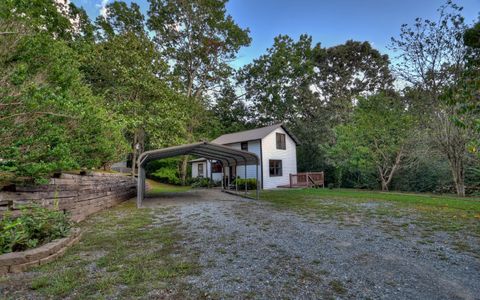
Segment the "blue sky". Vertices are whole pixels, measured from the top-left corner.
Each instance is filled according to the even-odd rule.
[[[301,33],[306,33],[312,36],[315,42],[319,42],[324,46],[331,46],[343,43],[349,39],[368,41],[382,53],[393,54],[386,48],[392,36],[398,36],[400,27],[404,23],[411,23],[417,17],[436,19],[437,14],[436,9],[446,1],[440,0],[231,0],[227,5],[227,10],[241,27],[250,29],[252,40],[251,46],[241,49],[236,61],[231,64],[237,68],[248,63],[265,52],[273,43],[273,38],[279,34],[288,34],[296,39]],[[480,0],[457,0],[456,3],[464,7],[463,14],[469,24],[478,19],[480,11]],[[114,0],[71,0],[76,4],[85,8],[93,20],[98,14],[103,4]],[[136,0],[145,13],[148,8],[147,0]]]

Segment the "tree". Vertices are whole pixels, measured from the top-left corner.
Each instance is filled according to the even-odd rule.
[[[114,2],[107,4],[105,8],[106,12],[106,16],[99,16],[96,21],[96,26],[100,29],[97,33],[100,39],[107,39],[115,36],[116,35],[120,35],[128,33],[135,33],[138,35],[142,36],[146,34],[145,29],[145,17],[141,12],[138,4],[134,2],[130,3],[130,8],[124,1],[114,1]]]
[[[182,96],[175,92],[168,84],[168,66],[145,30],[144,19],[137,4],[133,3],[129,7],[123,2],[116,1],[107,5],[107,13],[105,17],[101,16],[97,19],[98,34],[101,40],[95,47],[90,59],[90,64],[85,67],[89,79],[97,93],[105,95],[107,102],[113,111],[120,116],[131,144],[131,153],[133,154],[132,173],[136,171],[135,164],[138,153],[142,153],[145,149],[146,140],[158,147],[173,143],[183,131],[185,121],[180,112],[186,112],[187,108]]]
[[[439,22],[417,18],[413,26],[402,25],[400,38],[392,38],[392,49],[400,52],[399,61],[396,67],[397,72],[402,79],[410,85],[410,89],[417,90],[418,101],[412,101],[411,106],[421,113],[423,124],[430,132],[436,146],[445,156],[449,161],[452,175],[458,195],[465,196],[465,173],[466,145],[469,139],[469,132],[455,125],[452,120],[455,114],[455,109],[448,105],[442,97],[448,88],[460,80],[465,66],[466,47],[464,46],[462,37],[465,30],[464,20],[460,13],[462,8],[449,1],[439,9]]]
[[[263,55],[240,70],[238,79],[245,89],[245,98],[252,103],[253,114],[256,124],[263,125],[285,121],[302,143],[298,149],[298,166],[300,170],[316,170],[328,168],[325,159],[325,150],[323,145],[331,142],[333,138],[332,128],[349,120],[356,98],[391,88],[392,78],[388,68],[389,62],[388,57],[379,53],[366,42],[349,41],[344,44],[329,48],[322,48],[320,44],[312,45],[312,37],[303,35],[296,41],[287,36],[279,36],[275,38],[273,46]]]
[[[358,105],[354,110],[351,123],[337,127],[336,131],[338,140],[329,151],[329,156],[337,165],[340,170],[350,167],[353,163],[357,168],[366,169],[369,164],[376,170],[383,191],[388,191],[391,182],[406,156],[409,139],[412,132],[413,120],[401,98],[395,95],[378,94],[373,96],[359,99]]]
[[[470,130],[474,132],[474,137],[471,142],[469,149],[474,153],[480,154],[480,65],[480,22],[465,31],[463,38],[464,43],[467,48],[465,60],[466,62],[465,69],[459,80],[448,89],[444,96],[448,104],[454,107],[456,114],[454,118],[455,124],[466,130]]]
[[[228,85],[223,88],[211,110],[214,117],[218,120],[220,127],[219,133],[231,133],[253,128],[250,122],[250,114],[247,106],[237,95],[233,86]]]
[[[234,59],[239,49],[243,46],[247,46],[250,42],[248,31],[239,27],[227,13],[225,8],[226,0],[213,0],[209,1],[199,0],[192,1],[180,0],[149,0],[150,4],[148,26],[151,31],[155,33],[155,41],[167,60],[172,62],[174,73],[180,80],[181,84],[180,88],[190,102],[192,107],[206,107],[205,98],[228,78],[232,74],[232,69],[228,63]],[[196,139],[200,123],[197,114],[190,114],[188,120],[185,140],[190,143]],[[188,157],[183,157],[181,171],[182,182],[185,183]]]
[[[33,178],[38,181],[56,171],[81,168],[101,167],[117,159],[125,149],[125,145],[121,130],[110,113],[104,109],[102,98],[95,97],[84,81],[79,69],[78,56],[64,41],[52,39],[47,32],[22,37],[8,55],[0,60],[1,65],[0,78],[0,171],[12,172],[17,177]]]
[[[40,32],[47,33],[53,38],[59,38],[66,41],[71,41],[82,36],[87,38],[92,35],[93,29],[84,10],[77,7],[72,3],[68,5],[60,2],[48,0],[5,0],[0,3],[1,18],[5,20],[15,21],[28,26],[33,32]],[[2,33],[8,33],[8,31]]]
[[[256,124],[266,125],[281,122],[294,122],[296,117],[304,111],[304,94],[312,93],[308,86],[313,83],[314,68],[312,57],[313,57],[312,38],[306,35],[301,35],[297,42],[288,36],[284,36],[280,35],[274,39],[274,43],[272,47],[267,49],[267,53],[242,68],[239,72],[238,79],[245,89],[245,98],[252,103],[254,110],[254,116]]]
[[[350,40],[343,44],[323,49],[316,51],[314,59],[315,63],[316,73],[315,81],[313,86],[319,101],[325,105],[329,113],[328,113],[332,125],[340,124],[349,120],[354,104],[359,97],[364,97],[382,91],[392,90],[393,77],[390,70],[390,63],[388,55],[381,54],[378,50],[374,49],[368,42],[362,42]]]

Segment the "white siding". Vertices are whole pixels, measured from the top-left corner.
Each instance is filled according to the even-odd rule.
[[[212,180],[216,182],[218,182],[222,180],[222,173],[220,172],[216,172],[212,173]],[[210,174],[211,170],[211,165],[209,162],[208,169],[208,174]]]
[[[204,171],[202,175],[204,177],[210,177],[211,167],[210,161],[204,161],[202,162],[193,162],[192,165],[191,175],[193,179],[194,178],[199,177],[198,170],[198,164],[200,163],[204,164]],[[215,181],[221,181],[222,177],[222,174],[220,173],[213,173],[212,175],[212,179]]]
[[[251,152],[257,155],[260,160],[261,158],[261,145],[260,140],[254,140],[252,141],[248,141],[248,152]],[[255,179],[256,177],[256,166],[254,165],[248,165],[247,168],[247,176],[246,178],[251,178]],[[237,177],[241,178],[245,178],[245,170],[245,166],[241,165],[237,167]],[[229,146],[235,149],[241,150],[241,143],[236,143],[234,144],[230,144],[226,145]],[[261,168],[259,164],[258,171],[259,180],[261,183]],[[238,164],[242,164],[241,160]]]
[[[192,178],[201,177],[199,176],[207,177],[207,162],[205,161],[201,162],[193,162],[192,165]],[[203,172],[202,174],[198,174],[198,166],[199,164],[203,164]]]
[[[259,180],[264,182],[263,187],[265,189],[270,189],[275,188],[281,185],[289,185],[289,174],[293,174],[297,173],[296,149],[296,145],[292,138],[281,128],[277,128],[261,140],[248,141],[248,151],[256,154],[262,160],[261,164],[263,167],[263,179],[262,176],[262,169],[260,164],[258,170]],[[282,176],[274,177],[270,177],[269,170],[269,160],[282,160]],[[286,150],[276,149],[276,132],[286,134]],[[249,165],[247,168],[247,178],[256,178],[256,165]],[[237,167],[237,176],[241,178],[245,178],[245,167],[241,165]],[[204,164],[204,177],[210,176],[210,162],[200,162]],[[198,163],[194,162],[192,165],[192,178],[198,177]],[[226,146],[241,150],[241,143],[235,143],[233,144],[227,144]],[[213,173],[213,180],[220,181],[222,177],[222,173]],[[228,168],[225,172],[228,174]],[[238,164],[242,164],[241,160]]]
[[[282,128],[278,128],[262,139],[263,157],[263,165],[264,189],[270,189],[278,187],[280,185],[289,185],[289,174],[297,173],[296,150],[296,144],[286,132]],[[274,177],[270,177],[269,170],[269,160],[282,160],[282,176]],[[276,132],[286,134],[286,150],[276,149]]]

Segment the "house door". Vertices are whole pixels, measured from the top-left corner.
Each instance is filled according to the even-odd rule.
[[[232,183],[233,185],[233,181],[237,175],[237,166],[230,166],[228,169],[228,174],[225,174],[224,180],[225,180],[224,184],[226,185],[224,186],[228,186],[229,180],[231,185]]]
[[[233,181],[236,177],[236,166],[230,166],[229,169],[230,182],[233,183]]]

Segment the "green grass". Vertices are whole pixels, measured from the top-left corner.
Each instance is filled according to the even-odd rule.
[[[150,188],[147,193],[150,194],[165,193],[180,192],[184,192],[189,190],[192,188],[189,186],[181,186],[162,183],[153,180],[147,179],[147,184],[148,184]]]
[[[10,292],[16,292],[15,297],[38,298],[38,297],[79,299],[90,298],[122,298],[126,299],[137,298],[148,298],[148,294],[153,292],[158,295],[169,294],[174,290],[178,295],[173,294],[181,298],[182,284],[179,278],[195,273],[199,270],[194,253],[182,253],[183,249],[179,243],[182,239],[176,228],[180,224],[157,225],[153,223],[153,211],[149,209],[136,209],[134,201],[128,201],[113,208],[96,214],[81,224],[84,231],[81,242],[73,247],[61,258],[49,264],[33,269],[33,276],[28,276],[12,279],[4,279],[0,285],[11,288]],[[159,215],[166,212],[160,209],[154,212]]]
[[[291,190],[276,190],[262,191],[261,200],[268,201],[281,208],[289,209],[318,219],[338,221],[345,225],[350,225],[354,226],[363,221],[373,219],[389,232],[397,235],[404,230],[411,224],[415,225],[419,234],[427,237],[439,231],[463,233],[472,236],[480,237],[480,198],[461,198],[453,196],[441,196],[437,195],[371,191],[348,189],[293,189]]]
[[[367,191],[348,189],[294,189],[290,190],[270,190],[261,192],[261,199],[269,201],[280,205],[297,206],[304,206],[315,205],[315,200],[327,200],[346,201],[358,203],[377,202],[416,207],[428,207],[442,209],[448,209],[480,214],[480,198],[463,198],[451,196],[442,196],[426,194],[417,194],[390,192]]]

